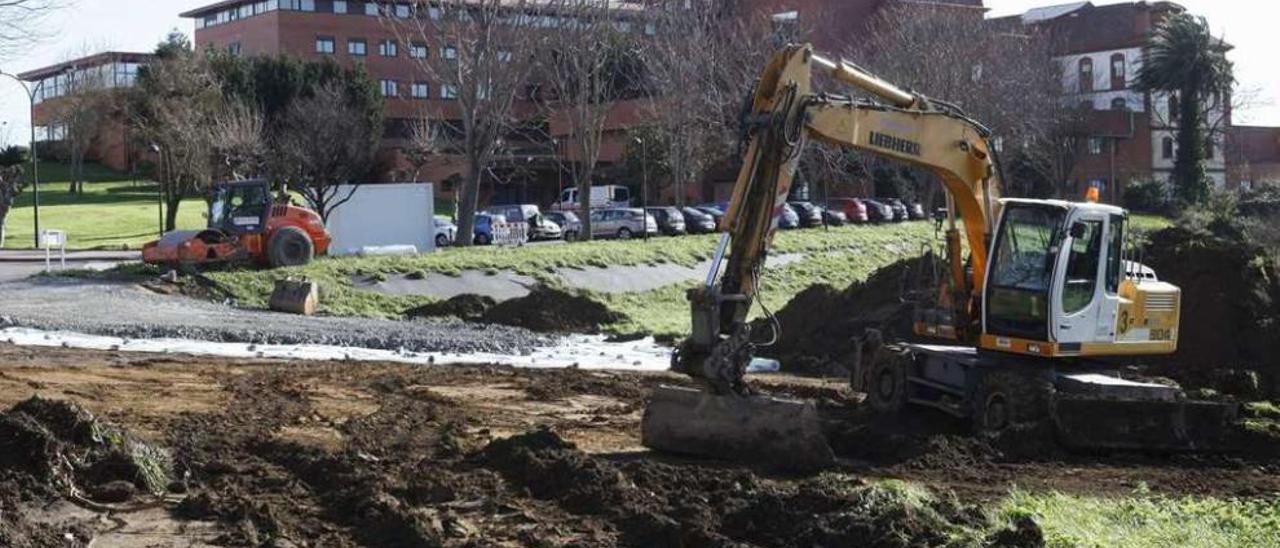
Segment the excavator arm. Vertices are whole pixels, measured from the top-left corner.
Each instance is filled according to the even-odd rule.
[[[790,191],[803,148],[809,140],[869,152],[929,170],[939,178],[947,190],[949,221],[947,244],[951,297],[960,336],[977,336],[966,331],[983,288],[988,237],[993,228],[993,205],[999,189],[989,131],[954,107],[898,88],[849,63],[832,61],[814,54],[809,46],[792,45],[776,54],[762,75],[743,121],[746,144],[743,162],[722,227],[723,235],[705,284],[689,293],[693,314],[693,334],[678,351],[674,368],[707,381],[716,392],[746,394],[749,390],[741,380],[755,344],[746,319],[757,295],[760,273],[777,226],[775,221]],[[878,98],[878,102],[812,92],[813,74],[824,74]],[[960,226],[967,240],[971,264],[965,268]]]

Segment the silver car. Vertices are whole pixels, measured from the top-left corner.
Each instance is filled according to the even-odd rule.
[[[646,233],[653,235],[658,235],[658,225],[653,216],[638,208],[593,209],[590,215],[591,225],[591,232],[593,237],[627,239]]]

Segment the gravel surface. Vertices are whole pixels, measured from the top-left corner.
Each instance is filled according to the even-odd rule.
[[[0,283],[0,327],[15,326],[132,338],[178,338],[226,342],[278,344],[317,344],[419,352],[469,353],[473,352],[518,353],[553,344],[554,339],[522,329],[488,325],[473,325],[450,321],[398,321],[332,317],[305,317],[262,311],[240,309],[181,296],[159,295],[132,284],[53,278]]]

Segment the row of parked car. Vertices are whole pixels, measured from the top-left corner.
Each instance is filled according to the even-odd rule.
[[[726,202],[683,207],[667,206],[646,208],[603,208],[591,210],[592,238],[629,239],[646,235],[674,235],[715,233],[727,207]],[[789,229],[864,223],[900,222],[927,219],[924,209],[919,203],[908,204],[896,199],[833,198],[823,207],[810,202],[798,201],[785,203],[779,218],[779,228]],[[572,211],[541,211],[535,204],[490,207],[476,216],[474,241],[478,245],[488,245],[495,241],[493,226],[508,223],[526,223],[528,239],[532,241],[562,239],[573,242],[581,237],[584,226],[578,214]],[[444,247],[455,241],[457,229],[450,221],[437,218],[436,246]]]

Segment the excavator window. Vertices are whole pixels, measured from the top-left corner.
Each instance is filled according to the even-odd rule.
[[[1120,215],[1111,215],[1109,221],[1106,286],[1107,293],[1113,295],[1118,294],[1122,271],[1125,217]]]
[[[1093,301],[1097,286],[1103,229],[1103,220],[1089,220],[1078,223],[1083,229],[1077,237],[1073,237],[1066,267],[1066,278],[1063,294],[1063,312],[1068,315],[1082,311]]]
[[[1009,205],[1006,209],[998,234],[987,298],[987,330],[994,334],[1046,340],[1048,325],[1048,298],[1058,246],[1066,211],[1055,207]]]

